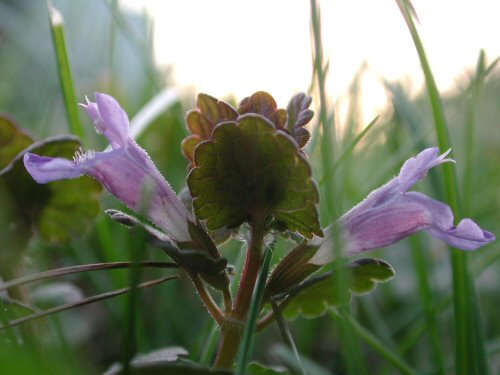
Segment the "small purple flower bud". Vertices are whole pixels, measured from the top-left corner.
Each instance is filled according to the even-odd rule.
[[[96,102],[90,102],[87,98],[87,104],[83,106],[93,121],[97,131],[102,133],[110,142],[113,150],[109,152],[90,152],[84,153],[78,152],[73,161],[60,158],[48,158],[29,153],[24,154],[24,163],[27,170],[38,183],[47,183],[55,180],[79,177],[86,174],[95,178],[109,191],[116,197],[133,210],[140,211],[144,208],[141,201],[146,184],[153,187],[149,204],[146,204],[148,217],[151,221],[170,235],[173,240],[180,242],[191,240],[187,222],[191,216],[170,186],[160,173],[145,151],[129,136],[129,126],[128,117],[115,99],[108,95],[96,93]]]
[[[414,184],[425,177],[429,169],[446,162],[455,162],[447,157],[449,150],[440,156],[438,148],[429,148],[405,162],[401,169],[400,174],[385,185],[375,190],[364,200],[345,214],[339,219],[344,247],[344,253],[348,256],[393,244],[419,231],[426,230],[432,235],[459,249],[466,250],[474,250],[495,240],[495,236],[490,232],[482,230],[476,223],[469,219],[462,219],[458,225],[454,226],[454,217],[450,207],[443,203],[432,199],[421,193],[408,191]],[[331,238],[333,234],[328,230],[326,239],[313,239],[312,244],[320,245],[318,252],[309,262],[320,265],[333,261]]]

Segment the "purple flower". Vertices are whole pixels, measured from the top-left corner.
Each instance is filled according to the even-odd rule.
[[[464,250],[474,250],[495,240],[495,236],[491,233],[483,230],[473,221],[469,219],[462,219],[457,226],[453,225],[454,217],[450,207],[443,203],[432,199],[421,193],[408,191],[414,184],[425,177],[429,169],[446,162],[455,162],[447,157],[449,151],[439,156],[438,148],[429,148],[405,162],[400,171],[399,175],[386,184],[370,193],[368,197],[341,217],[340,222],[344,252],[347,256],[393,244],[419,231],[426,230],[432,235],[443,240],[451,246]],[[333,260],[331,238],[332,234],[330,230],[325,240],[314,239],[312,244],[321,244],[320,250],[309,262],[315,264],[325,264]]]
[[[55,180],[75,178],[84,175],[88,175],[94,177],[110,192],[130,208],[138,212],[144,209],[141,201],[144,196],[149,196],[142,191],[151,191],[149,204],[145,205],[149,219],[177,242],[189,241],[191,239],[188,229],[187,220],[192,218],[167,182],[157,169],[148,155],[129,135],[129,123],[127,115],[115,99],[108,95],[100,93],[95,93],[96,102],[92,102],[87,99],[87,104],[82,104],[93,121],[97,132],[104,135],[110,142],[112,150],[108,152],[77,152],[73,161],[60,158],[50,158],[28,153],[24,154],[24,163],[27,170],[38,183],[47,183]]]

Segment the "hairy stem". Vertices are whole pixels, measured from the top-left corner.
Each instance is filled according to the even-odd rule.
[[[214,364],[214,368],[225,368],[229,369],[233,367],[233,364],[239,349],[240,344],[243,334],[244,323],[238,320],[228,319],[223,324],[221,327],[221,334],[216,358]]]
[[[265,233],[262,221],[256,220],[252,227],[246,256],[246,260],[237,295],[230,317],[221,325],[221,335],[217,355],[214,366],[218,368],[232,368],[242,337],[242,330],[244,326],[244,321],[248,313],[255,285],[261,264],[261,253],[264,241],[264,235]]]
[[[234,307],[232,317],[238,320],[243,320],[247,314],[250,304],[253,291],[258,274],[261,262],[261,250],[263,245],[264,233],[262,225],[259,224],[252,226],[251,235],[246,256],[246,261]]]
[[[191,278],[196,289],[202,301],[210,314],[220,327],[224,320],[224,315],[208,291],[205,285],[201,279],[198,274],[190,274]]]

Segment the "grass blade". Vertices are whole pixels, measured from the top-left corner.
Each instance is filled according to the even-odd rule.
[[[316,75],[320,100],[320,123],[322,132],[321,137],[320,149],[321,153],[321,165],[323,173],[324,185],[322,191],[322,197],[325,203],[322,205],[323,217],[327,223],[336,223],[336,219],[340,216],[340,209],[336,202],[342,202],[342,197],[338,193],[334,179],[334,167],[336,159],[337,143],[337,138],[334,121],[335,117],[333,112],[329,118],[328,116],[326,92],[326,72],[324,61],[323,48],[322,44],[320,10],[318,2],[315,0],[310,1],[314,65],[316,71]],[[355,337],[349,332],[349,328],[340,321],[341,334],[343,342],[343,354],[346,361],[346,365],[348,373],[358,375],[366,373],[359,344]],[[335,276],[335,284],[340,295],[347,290],[347,275],[341,267],[340,271]],[[337,235],[335,235],[331,250],[337,259],[342,259],[342,247]],[[345,309],[347,314],[349,311],[349,305]]]
[[[314,65],[316,72],[320,101],[319,120],[322,132],[320,148],[321,154],[322,169],[324,174],[323,178],[325,182],[324,196],[326,204],[322,206],[326,208],[326,212],[328,222],[333,222],[336,216],[336,207],[334,203],[335,193],[335,185],[333,179],[333,166],[335,157],[336,134],[335,129],[334,116],[328,117],[328,113],[325,84],[326,78],[326,73],[324,67],[324,60],[321,33],[321,27],[319,11],[319,6],[316,0],[311,0],[311,19],[314,49]]]
[[[52,36],[58,67],[58,73],[64,99],[66,112],[68,117],[69,125],[71,132],[79,137],[80,139],[85,140],[85,132],[79,117],[78,107],[73,80],[70,62],[66,46],[66,42],[64,24],[64,20],[61,14],[52,4],[49,0],[47,4],[48,8],[50,25]]]
[[[145,232],[141,230],[135,231],[132,228],[131,235],[131,245],[129,248],[129,257],[132,261],[132,266],[129,270],[129,278],[130,292],[128,295],[128,300],[125,306],[125,329],[123,341],[123,347],[122,370],[124,375],[130,374],[130,364],[135,354],[137,347],[137,330],[138,306],[139,302],[138,297],[139,281],[141,277],[141,267],[139,267],[140,262],[145,253],[146,236]],[[151,191],[146,183],[143,189],[141,199],[141,207],[143,212],[147,212],[147,208],[149,204],[143,202],[150,202]]]
[[[396,355],[365,328],[355,319],[351,316],[347,314],[344,314],[335,309],[331,309],[330,314],[335,320],[345,322],[351,329],[351,331],[355,333],[380,354],[389,362],[393,364],[397,368],[404,374],[411,375],[415,375],[417,374],[403,359]]]
[[[57,313],[100,301],[119,296],[131,292],[132,288],[128,287],[117,290],[97,295],[77,301],[57,306],[25,317],[10,321],[7,325],[0,326],[0,331],[31,321]],[[166,281],[178,278],[178,276],[170,276],[143,283],[137,285],[136,289],[142,289],[154,286],[162,283]]]
[[[284,345],[279,344],[272,347],[272,353],[278,357],[292,372],[292,374],[296,374],[304,368],[307,373],[317,375],[334,375],[334,373],[308,358],[302,355],[301,364],[297,363],[297,359],[290,349]]]
[[[141,109],[132,119],[130,123],[130,135],[133,139],[137,139],[145,130],[149,124],[150,124],[160,115],[165,112],[177,102],[179,101],[179,92],[174,88],[165,88],[157,94],[145,105]]]
[[[330,172],[333,174],[346,158],[349,157],[356,146],[371,129],[376,123],[380,116],[377,116],[350,142],[342,152],[340,156],[334,163]],[[325,177],[323,177],[319,183],[320,186],[325,183]]]
[[[457,374],[461,375],[470,374],[488,374],[487,356],[484,347],[479,321],[480,316],[475,295],[474,288],[468,265],[467,253],[454,250],[451,254],[454,296],[455,338],[455,361]],[[448,130],[441,100],[433,74],[422,43],[412,17],[408,0],[396,0],[407,25],[416,48],[421,64],[432,109],[439,147],[442,151],[451,148]],[[461,208],[459,203],[457,179],[454,167],[451,163],[445,163],[443,167],[445,181],[446,199],[458,218],[462,217]]]
[[[280,308],[277,303],[273,300],[271,300],[271,304],[273,312],[276,318],[277,323],[283,340],[289,346],[293,353],[296,361],[300,369],[301,375],[307,375],[307,371],[304,367],[291,333],[281,312]]]
[[[141,65],[152,86],[157,91],[161,90],[159,85],[160,79],[154,65],[154,60],[150,48],[151,43],[147,41],[148,34],[144,37],[138,35],[133,28],[129,20],[125,16],[118,5],[119,2],[104,0],[103,1],[108,8],[113,18],[114,22],[118,27],[125,39],[129,44]]]
[[[247,322],[244,331],[235,374],[238,375],[245,375],[247,365],[251,357],[253,350],[258,315],[261,309],[262,301],[265,287],[271,263],[273,250],[271,247],[268,247],[265,252],[263,259],[262,265],[256,284],[253,294]]]
[[[483,49],[480,53],[476,67],[476,71],[471,86],[471,92],[466,115],[466,127],[465,131],[466,147],[465,146],[466,160],[463,179],[464,195],[464,212],[468,212],[470,209],[470,199],[472,195],[473,174],[473,160],[474,150],[475,128],[475,118],[476,116],[475,111],[484,78],[485,70],[485,55]]]
[[[29,283],[39,281],[50,278],[58,277],[71,274],[101,270],[129,268],[135,265],[131,262],[113,262],[111,263],[101,263],[82,265],[61,268],[22,277],[0,284],[0,291],[6,290],[15,287]],[[154,268],[177,268],[179,267],[176,263],[162,262],[142,262],[138,264],[139,267]]]
[[[409,239],[415,271],[417,276],[420,298],[426,318],[428,334],[434,359],[438,374],[445,374],[445,363],[443,353],[439,339],[440,335],[438,327],[437,314],[435,302],[435,299],[432,293],[430,280],[428,275],[432,269],[428,266],[422,246],[420,238],[418,236],[414,236]]]

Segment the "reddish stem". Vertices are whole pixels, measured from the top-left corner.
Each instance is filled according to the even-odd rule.
[[[250,238],[246,256],[246,260],[242,276],[233,311],[232,318],[239,320],[244,320],[250,306],[251,299],[261,263],[261,250],[263,245],[264,233],[263,229],[261,225],[252,226]]]
[[[221,335],[216,359],[214,365],[217,368],[232,368],[240,343],[245,319],[249,309],[254,288],[261,264],[261,251],[263,246],[265,233],[262,221],[255,220],[251,228],[251,233],[246,256],[246,260],[237,295],[230,318],[226,319],[221,326]]]
[[[208,311],[215,321],[221,326],[224,320],[224,315],[211,296],[202,280],[200,279],[199,275],[195,274],[190,274],[195,287],[200,297]]]

